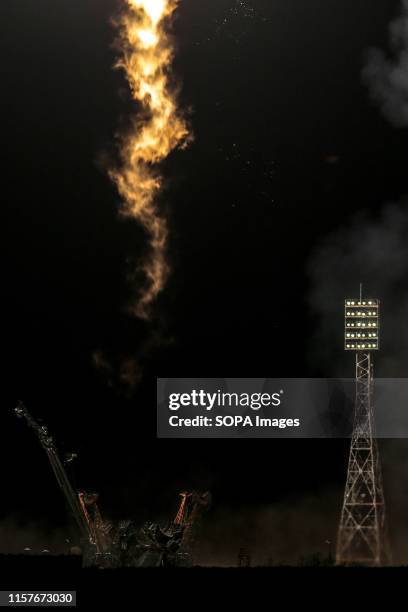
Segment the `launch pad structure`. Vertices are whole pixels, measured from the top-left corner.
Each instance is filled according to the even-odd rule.
[[[192,556],[194,550],[197,537],[197,531],[203,511],[209,507],[211,503],[211,495],[208,491],[204,492],[192,491],[185,491],[180,494],[181,499],[178,511],[174,520],[174,525],[183,528],[182,538],[181,543],[184,551]]]
[[[211,505],[211,496],[209,492],[185,491],[180,494],[181,500],[176,517],[164,529],[156,522],[147,522],[140,528],[131,520],[127,519],[115,524],[102,518],[98,505],[98,493],[75,490],[64,467],[76,457],[76,453],[70,453],[66,462],[61,460],[54,439],[50,434],[46,426],[37,422],[31,415],[23,403],[19,402],[14,412],[19,418],[24,419],[37,436],[47,455],[58,484],[77,527],[80,547],[84,566],[104,568],[131,567],[192,566],[197,542],[197,533],[203,512]]]
[[[96,493],[88,493],[75,491],[69,479],[63,463],[60,458],[54,439],[50,434],[47,427],[38,423],[31,415],[23,403],[19,402],[15,410],[16,415],[26,421],[29,426],[36,434],[47,455],[58,484],[70,510],[71,514],[77,525],[85,565],[93,565],[97,558],[100,565],[110,565],[110,549],[111,545],[109,536],[110,524],[102,519],[97,503],[98,497]]]
[[[360,298],[345,300],[344,320],[345,324],[345,339],[344,350],[355,352],[355,402],[354,421],[350,447],[347,476],[340,522],[338,532],[336,555],[336,565],[382,566],[390,563],[390,555],[387,537],[385,507],[381,465],[375,430],[373,399],[373,352],[379,350],[380,332],[380,304],[378,299],[363,299],[360,285]]]

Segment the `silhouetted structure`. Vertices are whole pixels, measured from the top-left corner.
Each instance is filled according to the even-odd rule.
[[[373,406],[373,375],[372,352],[379,349],[379,301],[375,299],[363,299],[360,287],[360,298],[345,300],[345,351],[355,351],[356,359],[356,387],[354,423],[351,442],[347,476],[343,505],[338,533],[336,557],[336,564],[354,564],[376,566],[386,564],[389,560],[385,523],[385,508],[381,468],[377,441],[375,436]]]

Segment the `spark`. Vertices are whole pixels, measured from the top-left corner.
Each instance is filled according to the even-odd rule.
[[[167,282],[170,271],[167,256],[168,225],[166,219],[159,209],[157,201],[163,186],[163,178],[160,172],[159,164],[168,157],[173,150],[187,146],[191,139],[187,124],[177,105],[176,96],[171,87],[170,72],[174,49],[166,28],[178,6],[178,0],[123,0],[125,5],[118,23],[120,54],[116,67],[124,70],[132,96],[138,111],[132,128],[121,140],[121,163],[119,168],[111,169],[109,173],[117,188],[122,200],[121,213],[138,221],[148,234],[149,252],[142,266],[146,281],[145,286],[139,291],[131,310],[138,317],[149,318],[152,304]]]

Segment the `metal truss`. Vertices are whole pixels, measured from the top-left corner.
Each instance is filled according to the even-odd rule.
[[[375,436],[372,395],[373,389],[372,365],[370,352],[360,352],[356,352],[356,395],[354,424],[351,442],[346,485],[337,542],[336,564],[380,566],[391,562],[386,533],[385,508],[381,467],[377,441]]]

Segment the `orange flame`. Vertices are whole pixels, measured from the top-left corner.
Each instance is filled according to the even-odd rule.
[[[150,247],[148,256],[142,267],[147,281],[132,309],[135,315],[145,319],[149,317],[151,305],[166,283],[169,273],[166,251],[168,228],[166,220],[157,207],[157,197],[162,187],[163,179],[157,167],[175,148],[187,146],[189,139],[188,127],[177,107],[177,101],[170,87],[169,70],[173,57],[173,47],[164,27],[178,6],[178,0],[124,0],[126,5],[119,22],[119,38],[122,55],[115,66],[124,70],[129,84],[133,100],[141,106],[142,110],[129,133],[121,141],[121,167],[110,171],[110,176],[115,183],[122,200],[122,214],[136,219],[147,232]]]

